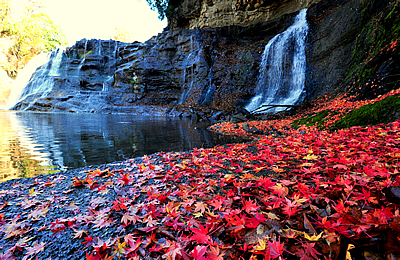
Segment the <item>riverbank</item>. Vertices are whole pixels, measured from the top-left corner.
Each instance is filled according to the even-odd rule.
[[[223,123],[213,126],[215,131],[240,135],[250,135],[244,128],[255,127],[262,131],[252,142],[226,145],[183,152],[160,153],[115,163],[84,168],[36,178],[13,180],[0,184],[0,246],[3,259],[50,259],[115,259],[119,258],[146,259],[243,259],[307,257],[313,259],[319,256],[334,259],[344,259],[346,255],[361,256],[397,257],[400,250],[397,240],[400,234],[399,194],[400,178],[398,169],[400,165],[400,120],[375,126],[355,127],[334,131],[325,130],[314,125],[293,127],[293,122],[302,117],[320,113],[323,109],[337,112],[322,123],[329,126],[346,112],[376,101],[353,101],[343,97],[324,102],[316,102],[311,110],[304,111],[293,117],[280,120],[249,122],[237,124]]]

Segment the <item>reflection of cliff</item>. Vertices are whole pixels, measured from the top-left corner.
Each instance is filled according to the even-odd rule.
[[[34,141],[22,131],[21,133],[18,123],[15,119],[15,113],[1,112],[0,115],[0,181],[6,181],[12,179],[23,177],[34,177],[40,170],[41,173],[48,172],[52,172],[53,167],[49,165],[49,161],[45,156],[46,154],[34,149],[35,145]]]
[[[48,170],[76,168],[88,165],[101,164],[154,153],[160,151],[176,151],[189,150],[195,147],[210,147],[218,144],[210,132],[201,126],[195,126],[187,120],[173,120],[162,117],[143,117],[123,115],[117,115],[52,113],[2,112],[0,116],[0,124],[2,128],[0,159],[0,178],[14,178],[22,174],[28,177],[48,172]]]

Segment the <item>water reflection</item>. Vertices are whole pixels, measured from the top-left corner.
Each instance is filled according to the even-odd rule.
[[[176,151],[189,150],[195,147],[209,147],[228,141],[218,139],[206,129],[206,125],[193,125],[189,120],[173,119],[158,117],[148,117],[119,115],[48,113],[18,112],[0,111],[0,181],[16,178],[27,177],[90,165],[101,164],[154,153],[160,151]]]

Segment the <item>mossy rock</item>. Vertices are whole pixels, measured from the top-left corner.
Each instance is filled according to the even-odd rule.
[[[312,126],[316,124],[317,124],[317,128],[322,128],[325,122],[331,117],[335,114],[337,114],[338,113],[328,110],[324,110],[314,115],[307,117],[298,119],[293,122],[292,126],[294,129],[298,129],[300,126],[301,125]]]
[[[397,88],[397,84],[398,80],[395,76],[398,70],[398,57],[400,54],[398,49],[390,48],[390,44],[398,41],[400,34],[400,17],[398,14],[400,11],[400,3],[397,1],[371,1],[363,0],[362,5],[363,10],[361,20],[350,30],[341,37],[347,38],[353,33],[357,36],[350,62],[347,75],[342,83],[341,87],[349,90],[352,95],[357,94],[357,100],[371,99]],[[380,82],[386,86],[374,85],[374,81]]]
[[[363,106],[358,109],[352,111],[347,114],[341,119],[333,124],[331,130],[343,129],[344,128],[349,128],[353,126],[359,126],[376,125],[382,123],[387,123],[395,120],[400,118],[400,98],[398,94],[393,96],[389,96],[382,100],[375,103]]]

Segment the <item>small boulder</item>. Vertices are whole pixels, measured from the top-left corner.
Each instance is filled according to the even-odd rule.
[[[232,123],[238,123],[242,122],[247,121],[247,120],[246,116],[241,113],[237,113],[239,114],[235,114],[231,116],[230,121]]]
[[[393,203],[398,204],[400,205],[400,186],[391,186],[393,187],[385,188],[382,190],[386,197],[388,201]]]
[[[260,135],[265,134],[261,130],[255,127],[248,124],[249,123],[245,123],[241,126],[243,126],[243,128],[246,132],[247,133],[256,135]]]

